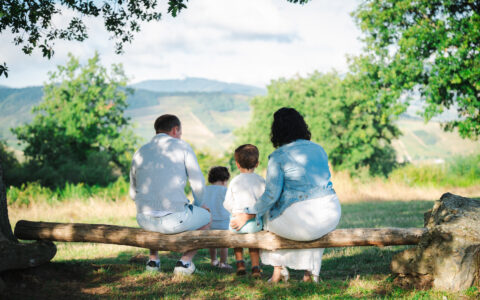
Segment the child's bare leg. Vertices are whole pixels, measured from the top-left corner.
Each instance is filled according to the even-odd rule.
[[[159,260],[158,251],[156,250],[150,250],[149,260],[156,261],[158,261]]]
[[[221,248],[220,251],[220,262],[225,264],[227,263],[228,255],[228,248]]]
[[[215,248],[210,248],[209,251],[211,259],[211,263],[212,265],[216,265],[218,264],[217,257],[217,249]]]
[[[249,252],[251,260],[252,266],[252,267],[257,266],[259,266],[259,249],[257,248],[249,248]]]
[[[234,248],[235,257],[236,261],[237,272],[235,273],[238,275],[244,275],[246,274],[245,267],[245,263],[243,259],[243,248]]]
[[[237,261],[243,260],[243,248],[234,248],[234,252],[235,258]]]
[[[257,248],[249,248],[249,250],[252,266],[252,277],[257,278],[261,278],[261,270],[259,266],[259,249]]]

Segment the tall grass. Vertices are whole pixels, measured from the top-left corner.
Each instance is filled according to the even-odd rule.
[[[447,187],[467,187],[476,185],[480,185],[480,154],[467,156],[457,156],[448,161],[444,164],[432,165],[407,165],[396,169],[390,174],[389,179],[398,182],[402,182],[411,186],[429,186],[438,187],[442,186]]]
[[[331,177],[341,202],[408,200],[432,200],[437,199],[445,192],[459,193],[464,196],[478,197],[480,193],[480,154],[466,157],[457,157],[441,165],[406,165],[394,170],[387,179],[375,177],[352,178],[347,172],[334,172]],[[42,186],[37,182],[23,184],[20,188],[12,187],[7,189],[8,204],[16,206],[27,206],[33,203],[46,203],[50,204],[70,200],[86,200],[90,198],[97,198],[109,201],[115,201],[128,197],[129,182],[123,177],[119,177],[116,181],[105,187],[97,185],[90,186],[82,183],[74,184],[68,183],[62,188],[50,189]]]
[[[50,204],[67,200],[86,200],[92,197],[99,198],[109,201],[115,201],[128,196],[129,183],[121,175],[116,181],[105,187],[99,186],[98,185],[90,186],[80,183],[76,184],[66,183],[63,188],[57,188],[53,190],[49,188],[41,186],[39,182],[32,182],[23,184],[18,188],[13,186],[7,189],[7,199],[9,205],[20,206],[29,205],[33,203],[48,203]]]

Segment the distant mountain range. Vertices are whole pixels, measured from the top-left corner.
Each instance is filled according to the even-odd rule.
[[[173,113],[178,115],[187,127],[191,126],[197,129],[189,132],[195,132],[202,128],[197,134],[186,133],[186,138],[197,143],[199,147],[206,147],[220,149],[226,149],[232,140],[232,131],[236,128],[245,124],[249,118],[249,100],[256,95],[262,95],[266,93],[266,89],[247,85],[217,81],[200,78],[187,78],[180,80],[152,80],[144,81],[131,85],[135,92],[126,99],[129,104],[126,113],[136,125],[135,132],[145,139],[149,139],[152,135],[152,124],[157,116],[164,113]],[[42,86],[19,88],[0,86],[0,140],[5,140],[12,146],[16,147],[16,140],[10,129],[32,120],[31,108],[40,102],[43,96]]]
[[[143,81],[130,86],[134,88],[157,92],[170,93],[207,92],[215,92],[231,94],[241,94],[253,96],[258,95],[266,94],[266,90],[267,89],[248,85],[233,83],[229,83],[201,78],[187,77],[188,78],[177,80],[178,79],[170,80],[151,80]]]
[[[177,115],[181,119],[183,128],[183,137],[198,149],[204,149],[216,153],[221,153],[230,149],[234,143],[233,130],[247,124],[250,118],[250,112],[249,102],[252,97],[266,94],[266,90],[258,87],[232,83],[228,83],[200,78],[187,78],[182,80],[150,80],[137,83],[130,86],[135,89],[135,93],[127,98],[129,105],[126,113],[132,120],[135,125],[135,132],[146,141],[153,136],[153,122],[160,114],[169,113]],[[479,153],[480,145],[467,140],[463,140],[455,133],[446,133],[441,130],[437,122],[430,122],[426,125],[416,113],[424,103],[418,100],[412,102],[410,107],[398,123],[400,129],[404,134],[394,144],[400,160],[424,161],[430,159],[444,159],[456,154]],[[40,102],[43,96],[42,87],[38,86],[21,88],[11,88],[4,86],[0,86],[0,140],[6,141],[11,146],[17,148],[15,136],[11,133],[10,129],[32,120],[31,108]],[[436,119],[443,121],[450,119],[456,115],[451,111]]]

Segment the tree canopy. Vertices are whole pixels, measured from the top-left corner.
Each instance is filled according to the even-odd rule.
[[[383,80],[394,93],[399,91],[404,95],[419,93],[426,103],[423,115],[426,121],[452,107],[458,110],[459,119],[447,122],[443,125],[446,130],[458,129],[461,136],[476,139],[480,134],[480,2],[473,0],[441,0],[437,1],[419,0],[364,0],[353,14],[365,36],[365,51],[380,68]]]
[[[235,132],[239,139],[238,143],[253,143],[259,148],[261,167],[265,167],[268,160],[267,156],[274,150],[269,138],[273,112],[282,107],[293,107],[303,114],[312,134],[312,140],[323,146],[329,157],[329,161],[336,170],[348,170],[352,173],[367,169],[371,174],[380,175],[387,175],[395,165],[395,153],[390,144],[391,140],[398,136],[400,132],[394,123],[396,116],[404,111],[404,106],[396,104],[391,94],[382,92],[386,89],[378,82],[375,86],[365,74],[374,74],[377,70],[365,59],[359,59],[354,63],[358,70],[341,77],[336,71],[324,74],[317,72],[306,78],[280,79],[272,82],[268,87],[268,94],[264,96],[258,96],[251,101],[253,112],[250,123],[246,127]]]
[[[129,124],[129,119],[124,116],[124,111],[127,106],[126,97],[129,90],[125,88],[127,80],[121,65],[112,65],[110,72],[104,67],[99,64],[99,58],[97,54],[82,66],[77,59],[70,54],[70,59],[65,66],[58,66],[58,71],[50,73],[50,81],[44,87],[44,96],[42,102],[32,110],[36,115],[31,123],[18,127],[13,130],[17,136],[18,140],[26,144],[24,153],[32,167],[32,175],[46,185],[62,185],[65,181],[76,182],[84,182],[88,184],[104,184],[113,179],[113,169],[117,168],[125,174],[128,170],[131,156],[135,149],[137,141]]]

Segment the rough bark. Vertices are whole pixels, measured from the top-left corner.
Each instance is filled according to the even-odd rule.
[[[6,188],[3,182],[3,171],[0,161],[0,272],[5,270],[26,268],[39,265],[49,261],[53,258],[56,252],[56,247],[51,241],[42,241],[29,244],[25,244],[19,243],[13,235],[8,216],[8,212],[6,194]],[[0,293],[5,287],[4,282],[0,280]]]
[[[6,196],[6,188],[3,182],[3,169],[0,160],[0,240],[6,241],[17,242],[17,241],[13,234],[9,220],[8,216],[8,212]]]
[[[408,229],[398,228],[372,228],[338,229],[315,241],[303,242],[294,241],[282,238],[272,233],[263,231],[255,234],[237,234],[222,230],[200,231],[191,231],[173,235],[167,235],[136,228],[109,225],[93,224],[64,223],[31,222],[22,220],[18,222],[15,228],[15,234],[19,239],[34,240],[44,240],[70,242],[87,242],[117,244],[153,249],[183,252],[194,249],[207,248],[220,248],[224,247],[231,248],[237,247],[258,248],[269,250],[285,249],[323,248],[332,247],[357,246],[380,246],[417,244],[420,237],[424,233],[424,228],[412,228]]]
[[[402,285],[413,285],[422,288],[434,288],[439,290],[460,291],[475,285],[479,287],[480,269],[480,201],[446,193],[435,203],[434,207],[425,214],[425,226],[427,231],[421,238],[420,242],[416,248],[409,249],[395,256],[391,264],[392,272],[398,275],[396,282]]]

